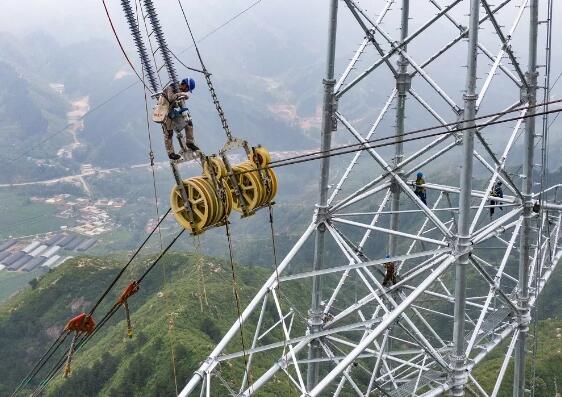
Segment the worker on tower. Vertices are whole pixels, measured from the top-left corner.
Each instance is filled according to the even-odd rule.
[[[388,262],[384,263],[383,267],[384,267],[386,271],[382,286],[385,287],[394,285],[396,283],[395,268],[395,264],[392,260]],[[385,258],[389,258],[391,257],[387,254]]]
[[[501,207],[501,202],[493,199],[493,197],[503,198],[503,192],[502,183],[501,181],[497,181],[494,185],[490,194],[492,198],[490,201],[491,206],[490,207],[490,218],[492,218],[494,214],[495,210],[495,205],[499,205],[500,210],[504,211],[502,205]]]
[[[178,135],[178,138],[182,147],[183,151],[191,150],[196,151],[200,149],[194,144],[193,124],[191,118],[183,113],[189,110],[183,105],[195,88],[195,80],[191,78],[184,78],[179,85],[179,92],[176,92],[174,84],[170,85],[164,89],[160,97],[158,105],[155,111],[154,120],[163,124],[163,128],[165,147],[168,155],[171,160],[177,160],[181,158],[174,150],[173,141],[173,134],[175,130]],[[185,148],[182,134],[182,130],[185,131]]]
[[[418,171],[417,176],[415,183],[415,188],[414,192],[423,203],[427,206],[426,193],[426,189],[424,185],[425,185],[425,181],[423,177],[423,173]]]

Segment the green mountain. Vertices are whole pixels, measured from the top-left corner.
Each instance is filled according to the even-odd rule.
[[[175,382],[180,389],[237,316],[233,297],[231,268],[222,259],[199,257],[193,254],[172,253],[164,257],[162,261],[143,282],[141,290],[129,300],[135,337],[128,340],[124,309],[119,309],[113,317],[73,359],[73,371],[69,379],[55,378],[46,392],[46,396],[175,396]],[[0,396],[9,395],[16,385],[55,339],[68,319],[80,312],[89,310],[95,300],[114,277],[126,258],[116,255],[100,258],[85,257],[76,259],[47,274],[10,300],[0,311],[0,391]],[[543,306],[536,340],[538,344],[536,367],[537,396],[554,396],[554,381],[562,370],[561,338],[562,320],[555,317],[559,312],[546,312],[551,306]],[[269,274],[269,269],[236,266],[237,284],[240,290],[241,304],[245,305]],[[99,320],[113,303],[117,295],[130,279],[138,278],[154,257],[146,257],[136,261],[97,311],[95,317]],[[489,374],[495,374],[501,364],[507,345],[503,344],[475,373],[486,390],[491,391],[496,380]],[[309,301],[298,298],[309,295],[304,285],[297,289],[284,289],[282,293],[304,308]],[[259,396],[278,396],[288,394],[288,385],[279,379],[273,388],[263,389]],[[243,366],[221,367],[221,373],[226,382],[241,378]],[[544,302],[555,301],[561,275],[559,271],[545,292]],[[272,306],[264,317],[264,327],[270,327],[275,321],[275,310]],[[508,376],[499,395],[508,396],[511,390]],[[264,357],[257,357],[255,363],[263,369],[268,365]],[[47,373],[46,367],[30,385],[35,386]],[[527,367],[530,376],[534,368],[530,360]],[[203,285],[206,291],[207,303],[203,300]]]
[[[129,301],[135,337],[128,340],[124,309],[120,309],[106,325],[73,359],[73,373],[67,381],[58,376],[47,391],[47,396],[169,396],[175,393],[174,378],[180,388],[236,317],[236,306],[233,297],[231,267],[218,259],[205,258],[197,267],[196,255],[175,253],[166,256],[161,263],[143,282],[140,291]],[[74,260],[47,274],[13,299],[0,310],[0,374],[0,396],[9,395],[16,385],[58,335],[68,319],[83,311],[88,311],[95,299],[113,278],[125,259],[113,256],[104,258],[81,258]],[[236,266],[237,281],[243,306],[270,272],[264,269],[252,269]],[[120,289],[144,270],[151,258],[144,258],[137,263],[118,285]],[[109,295],[95,315],[99,319],[115,301],[117,292]],[[242,367],[223,368],[224,379],[236,379],[242,375]],[[200,304],[201,284],[197,282],[203,273],[208,304]],[[276,384],[275,392],[263,394],[272,396],[287,390],[285,383]],[[271,315],[266,315],[265,322],[272,325],[275,311],[272,306]],[[39,381],[46,371],[40,373]]]

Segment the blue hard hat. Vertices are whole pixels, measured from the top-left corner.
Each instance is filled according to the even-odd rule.
[[[423,173],[422,172],[418,172],[417,175],[418,179],[419,178],[423,177]]]
[[[192,78],[186,78],[181,81],[181,84],[185,84],[188,88],[188,91],[191,92],[195,89],[195,80]]]
[[[390,258],[390,255],[386,255],[385,258]]]

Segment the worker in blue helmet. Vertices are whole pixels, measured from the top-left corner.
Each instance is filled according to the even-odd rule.
[[[177,87],[173,83],[165,88],[161,96],[165,105],[167,105],[167,112],[163,122],[164,141],[166,150],[171,160],[178,160],[182,157],[175,153],[172,137],[175,130],[183,151],[191,150],[192,151],[200,150],[194,142],[193,123],[189,115],[188,108],[184,106],[186,101],[195,88],[195,80],[192,78],[184,78]],[[182,131],[186,132],[183,138]]]
[[[418,172],[416,176],[415,187],[415,188],[414,192],[423,203],[427,206],[427,201],[425,183],[422,172]]]
[[[393,261],[389,261],[383,264],[383,266],[386,271],[384,279],[382,285],[384,287],[388,287],[394,285],[396,282],[395,268],[395,264]],[[390,257],[391,256],[387,255],[386,254],[385,259],[389,259]]]

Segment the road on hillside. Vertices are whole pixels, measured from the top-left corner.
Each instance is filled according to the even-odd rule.
[[[150,168],[150,163],[145,163],[143,164],[138,164],[127,167],[120,167],[103,169],[99,168],[95,168],[78,174],[45,180],[4,184],[0,184],[0,188],[21,187],[35,185],[52,185],[60,183],[80,182],[85,189],[87,194],[90,195],[91,193],[85,182],[84,178],[101,174],[107,174],[115,172],[122,172],[134,169]],[[311,150],[299,151],[287,151],[271,152],[272,158],[276,160],[280,160],[296,156],[308,154],[315,152],[318,149],[309,149]],[[158,162],[154,164],[157,167],[164,167],[168,165],[168,162]],[[196,160],[191,161],[186,163],[187,166],[192,167],[197,166]]]

